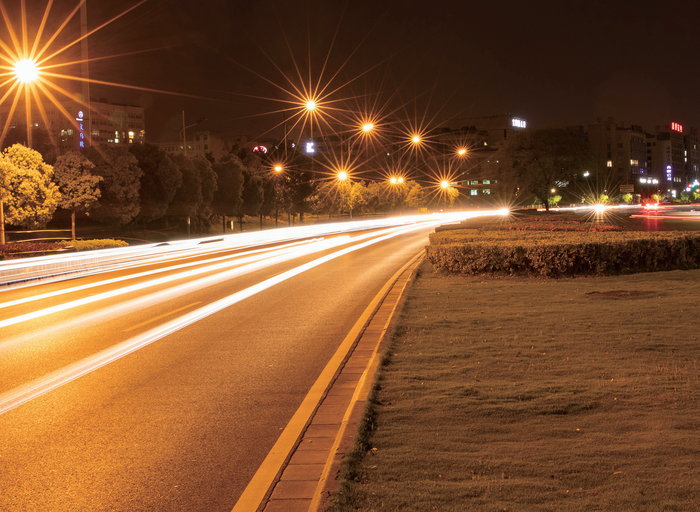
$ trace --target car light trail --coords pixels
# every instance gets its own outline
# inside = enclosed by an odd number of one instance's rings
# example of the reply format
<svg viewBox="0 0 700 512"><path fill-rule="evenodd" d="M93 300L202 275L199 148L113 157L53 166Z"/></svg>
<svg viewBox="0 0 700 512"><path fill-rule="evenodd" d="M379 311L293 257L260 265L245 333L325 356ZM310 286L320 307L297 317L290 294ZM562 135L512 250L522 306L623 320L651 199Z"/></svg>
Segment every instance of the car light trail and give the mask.
<svg viewBox="0 0 700 512"><path fill-rule="evenodd" d="M186 314L180 317L68 366L0 395L0 414L7 412L61 386L92 372L198 321L324 263L369 246L415 230L444 223L444 218L430 223L398 227L385 231L391 231L380 236L373 234L355 238L372 238L326 255L294 268ZM303 247L299 251L306 250L310 253L315 252L314 245L325 245L332 246L335 239Z"/></svg>
<svg viewBox="0 0 700 512"><path fill-rule="evenodd" d="M312 247L311 252L324 250L342 242L343 238L326 241L319 241L301 248L289 248L277 251L278 257L267 254L252 256L233 261L229 261L168 276L161 277L144 283L140 283L86 297L4 320L0 322L0 328L6 327L70 309L125 294L143 290L150 287L169 283L174 281L215 271L234 266L240 266L247 263L244 270L238 269L218 274L209 280L212 284L277 263L308 254L309 247Z"/></svg>
<svg viewBox="0 0 700 512"><path fill-rule="evenodd" d="M68 273L92 273L121 266L129 266L155 260L205 252L211 252L216 245L223 249L246 248L262 244L287 242L301 238L318 237L364 230L394 227L424 222L434 222L438 217L446 223L479 216L501 214L508 210L491 210L475 212L458 212L447 214L431 214L401 217L393 217L368 221L360 221L303 226L248 233L243 233L198 239L170 242L166 245L157 244L91 251L87 253L72 253L0 262L0 284L6 284L21 280L42 278Z"/></svg>
<svg viewBox="0 0 700 512"><path fill-rule="evenodd" d="M206 265L218 261L222 261L229 260L243 256L268 252L272 252L277 250L323 240L322 238L317 238L304 241L296 242L272 248L263 248L201 261L186 263L142 272L96 282L65 289L58 290L3 303L0 303L0 309L45 299L98 287L157 274L176 270L180 270L188 267Z"/></svg>

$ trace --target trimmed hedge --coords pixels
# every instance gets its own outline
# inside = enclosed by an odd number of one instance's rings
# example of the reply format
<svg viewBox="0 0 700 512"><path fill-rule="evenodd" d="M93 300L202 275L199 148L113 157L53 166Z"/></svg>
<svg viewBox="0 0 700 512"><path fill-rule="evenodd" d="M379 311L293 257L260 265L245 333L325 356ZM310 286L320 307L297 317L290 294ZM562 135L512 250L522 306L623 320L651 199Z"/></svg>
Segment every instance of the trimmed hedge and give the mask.
<svg viewBox="0 0 700 512"><path fill-rule="evenodd" d="M437 270L465 274L533 274L548 277L592 275L700 268L700 235L683 232L588 232L479 230L475 229L437 233L430 236L431 245L426 247L427 258Z"/></svg>
<svg viewBox="0 0 700 512"><path fill-rule="evenodd" d="M107 239L98 239L94 240L86 240L64 241L59 243L65 247L72 247L77 251L93 250L110 248L125 247L129 245L127 242L121 240Z"/></svg>
<svg viewBox="0 0 700 512"><path fill-rule="evenodd" d="M53 242L28 241L5 244L0 244L0 259L12 259L24 257L31 257L58 252L91 250L109 248L128 246L128 243L120 240L105 239L101 240L84 240Z"/></svg>

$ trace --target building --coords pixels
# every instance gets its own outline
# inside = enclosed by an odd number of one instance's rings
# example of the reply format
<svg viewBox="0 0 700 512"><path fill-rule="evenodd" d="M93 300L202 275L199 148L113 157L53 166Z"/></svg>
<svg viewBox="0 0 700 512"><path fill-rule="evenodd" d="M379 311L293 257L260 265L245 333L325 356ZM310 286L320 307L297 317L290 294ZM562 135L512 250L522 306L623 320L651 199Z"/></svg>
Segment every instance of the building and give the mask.
<svg viewBox="0 0 700 512"><path fill-rule="evenodd" d="M657 126L654 134L646 134L647 163L649 170L649 178L657 181L655 189L674 198L679 197L680 191L685 189L687 185L685 147L683 133L683 126L678 123L674 122L663 127Z"/></svg>
<svg viewBox="0 0 700 512"><path fill-rule="evenodd" d="M35 128L48 128L49 143L58 149L58 156L70 151L78 151L94 144L106 143L111 145L128 144L143 144L145 140L145 122L144 109L136 106L119 104L112 104L105 101L94 101L90 103L91 114L80 102L69 100L58 106L52 104L44 105L47 127L39 109L34 106L31 113L31 121ZM22 128L26 125L26 111L18 106L10 122L8 136L12 135L10 131ZM0 109L0 122L4 126L10 111L10 105L2 105Z"/></svg>
<svg viewBox="0 0 700 512"><path fill-rule="evenodd" d="M628 125L615 123L611 117L604 123L600 118L595 125L588 125L588 140L597 158L598 164L598 176L604 178L605 187L611 191L626 193L631 192L641 192L642 184L646 184L649 171L647 155L646 136L643 128L639 125L632 124Z"/></svg>

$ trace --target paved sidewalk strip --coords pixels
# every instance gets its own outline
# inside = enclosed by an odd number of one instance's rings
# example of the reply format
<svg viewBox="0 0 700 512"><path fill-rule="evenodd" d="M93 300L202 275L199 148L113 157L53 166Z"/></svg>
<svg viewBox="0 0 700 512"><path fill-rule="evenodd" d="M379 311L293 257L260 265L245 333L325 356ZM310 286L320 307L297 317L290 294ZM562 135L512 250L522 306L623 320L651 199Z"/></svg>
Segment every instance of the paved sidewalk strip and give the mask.
<svg viewBox="0 0 700 512"><path fill-rule="evenodd" d="M314 512L325 510L325 500L338 487L337 474L343 457L350 448L377 370L387 333L393 322L397 308L414 271L423 258L418 258L399 277L376 310L337 377L330 387L274 487L264 508L264 512Z"/></svg>

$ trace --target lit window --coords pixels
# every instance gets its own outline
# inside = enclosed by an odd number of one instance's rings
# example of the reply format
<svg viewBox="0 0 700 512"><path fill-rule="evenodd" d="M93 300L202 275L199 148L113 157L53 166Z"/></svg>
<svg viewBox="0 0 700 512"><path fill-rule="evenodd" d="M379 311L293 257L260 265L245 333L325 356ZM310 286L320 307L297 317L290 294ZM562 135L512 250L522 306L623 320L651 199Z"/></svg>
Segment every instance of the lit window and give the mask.
<svg viewBox="0 0 700 512"><path fill-rule="evenodd" d="M474 196L478 195L478 191L476 190L471 190L470 192L472 196Z"/></svg>
<svg viewBox="0 0 700 512"><path fill-rule="evenodd" d="M492 183L489 181L491 180L486 179L484 179L483 182L484 185Z"/></svg>
<svg viewBox="0 0 700 512"><path fill-rule="evenodd" d="M484 189L483 188L482 193L486 195L490 195L490 189Z"/></svg>
<svg viewBox="0 0 700 512"><path fill-rule="evenodd" d="M612 162L613 161L609 160L607 162L607 167L611 168L612 166Z"/></svg>

